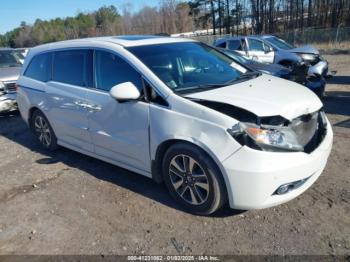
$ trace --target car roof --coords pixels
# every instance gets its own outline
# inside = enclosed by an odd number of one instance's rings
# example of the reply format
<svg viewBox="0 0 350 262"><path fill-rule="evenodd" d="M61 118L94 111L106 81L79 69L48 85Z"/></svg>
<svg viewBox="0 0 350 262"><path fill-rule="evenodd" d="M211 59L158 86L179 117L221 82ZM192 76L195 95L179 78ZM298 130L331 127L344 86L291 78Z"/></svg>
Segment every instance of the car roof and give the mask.
<svg viewBox="0 0 350 262"><path fill-rule="evenodd" d="M85 46L90 44L107 43L112 43L120 46L127 47L147 45L160 44L167 43L190 42L196 42L196 40L190 39L160 36L156 35L121 35L119 36L97 37L87 38L68 40L41 45L33 48L33 52L46 49L52 49L64 47L68 47L71 45L75 47L80 44Z"/></svg>
<svg viewBox="0 0 350 262"><path fill-rule="evenodd" d="M215 41L215 45L219 44L225 41L234 40L240 40L246 38L257 39L261 39L266 36L267 37L271 37L271 35L266 35L262 36L256 35L249 35L247 36L231 36L218 39Z"/></svg>

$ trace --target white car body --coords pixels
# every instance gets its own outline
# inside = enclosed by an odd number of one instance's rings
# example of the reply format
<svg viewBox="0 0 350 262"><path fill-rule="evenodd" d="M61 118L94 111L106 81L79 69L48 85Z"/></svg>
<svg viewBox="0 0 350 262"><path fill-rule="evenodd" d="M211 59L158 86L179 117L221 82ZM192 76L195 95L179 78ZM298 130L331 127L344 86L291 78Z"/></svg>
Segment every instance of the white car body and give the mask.
<svg viewBox="0 0 350 262"><path fill-rule="evenodd" d="M191 100L196 99L223 103L247 110L260 117L279 115L289 120L318 111L322 108L322 103L313 93L304 87L292 82L266 75L217 89L180 96L175 93L142 62L125 48L135 46L144 46L157 44L195 42L194 40L162 37L136 40L119 39L112 37L104 37L60 42L41 46L31 49L25 61L21 75L17 83L19 87L17 95L18 106L24 120L29 123L32 108L38 108L45 114L56 134L58 144L79 152L128 169L145 176L157 179L151 164L157 160L157 152L160 147L170 141L186 141L204 150L218 166L225 181L230 208L245 209L265 208L283 203L298 196L313 184L323 171L332 147L332 130L328 121L326 135L320 144L311 153L299 152L269 152L253 149L236 141L227 130L241 121ZM167 102L168 106L138 101L123 103L117 102L108 92L60 83L55 81L39 82L23 75L33 57L43 52L78 48L102 49L119 55L135 68ZM282 195L273 194L280 185L310 178L298 188Z"/></svg>

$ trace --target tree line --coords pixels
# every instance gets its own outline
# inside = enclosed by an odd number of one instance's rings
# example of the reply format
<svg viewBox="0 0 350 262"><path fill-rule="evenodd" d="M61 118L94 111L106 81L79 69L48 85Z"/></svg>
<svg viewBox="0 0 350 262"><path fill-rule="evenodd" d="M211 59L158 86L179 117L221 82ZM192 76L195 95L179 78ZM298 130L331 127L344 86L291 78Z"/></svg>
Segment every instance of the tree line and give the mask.
<svg viewBox="0 0 350 262"><path fill-rule="evenodd" d="M301 30L312 27L325 28L327 27L350 26L350 0L193 0L188 2L190 7L190 12L196 27L213 28L213 34L237 34L241 33L248 34L272 33L283 32L296 29Z"/></svg>
<svg viewBox="0 0 350 262"><path fill-rule="evenodd" d="M126 4L119 9L114 6L104 6L93 12L86 13L80 12L75 17L59 18L46 21L38 19L32 24L22 22L20 26L0 36L0 46L21 47L31 47L39 44L69 39L109 35L132 34L154 34L165 33L169 34L205 30L213 34L251 34L283 32L298 29L302 30L307 27L327 27L350 26L350 0L344 0L187 0L160 0L158 7L145 6L137 12L132 12L132 4Z"/></svg>

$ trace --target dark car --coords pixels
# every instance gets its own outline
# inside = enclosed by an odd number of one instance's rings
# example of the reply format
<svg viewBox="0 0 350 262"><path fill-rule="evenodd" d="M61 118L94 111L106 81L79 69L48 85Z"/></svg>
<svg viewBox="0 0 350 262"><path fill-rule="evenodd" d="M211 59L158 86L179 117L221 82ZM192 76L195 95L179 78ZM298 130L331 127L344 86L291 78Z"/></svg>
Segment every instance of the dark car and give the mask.
<svg viewBox="0 0 350 262"><path fill-rule="evenodd" d="M221 51L232 58L232 59L249 67L257 71L279 77L299 83L304 85L313 91L321 98L324 96L325 88L325 81L323 77L317 77L307 76L307 67L303 67L301 66L292 68L288 68L278 64L269 64L247 59L237 52L228 49L218 48Z"/></svg>

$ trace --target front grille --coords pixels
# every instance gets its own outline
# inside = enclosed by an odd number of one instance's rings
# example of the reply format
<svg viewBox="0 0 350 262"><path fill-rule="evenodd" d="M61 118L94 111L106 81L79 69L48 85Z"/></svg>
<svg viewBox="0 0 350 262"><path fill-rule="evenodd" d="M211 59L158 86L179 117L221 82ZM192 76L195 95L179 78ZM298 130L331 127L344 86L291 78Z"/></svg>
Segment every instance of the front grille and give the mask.
<svg viewBox="0 0 350 262"><path fill-rule="evenodd" d="M291 127L297 135L300 144L304 146L304 152L309 153L313 152L322 142L326 134L327 123L324 116L324 112L321 110L311 114L304 115L296 119L291 122Z"/></svg>
<svg viewBox="0 0 350 262"><path fill-rule="evenodd" d="M16 82L5 82L4 84L5 86L4 91L7 93L15 93L16 91Z"/></svg>

